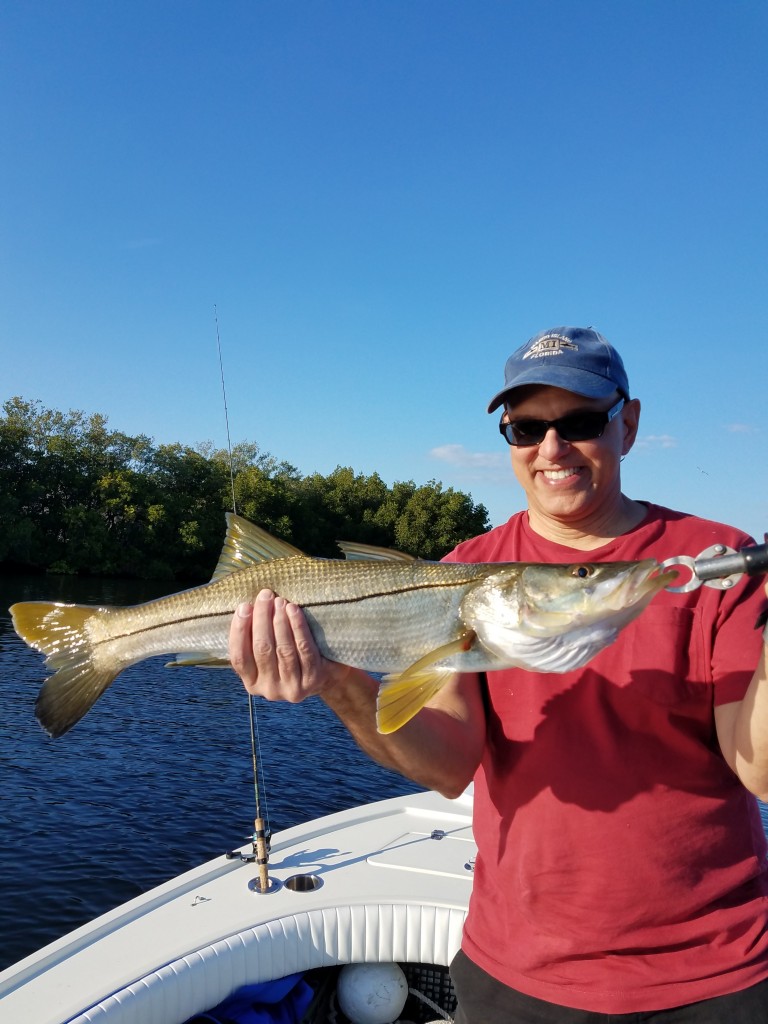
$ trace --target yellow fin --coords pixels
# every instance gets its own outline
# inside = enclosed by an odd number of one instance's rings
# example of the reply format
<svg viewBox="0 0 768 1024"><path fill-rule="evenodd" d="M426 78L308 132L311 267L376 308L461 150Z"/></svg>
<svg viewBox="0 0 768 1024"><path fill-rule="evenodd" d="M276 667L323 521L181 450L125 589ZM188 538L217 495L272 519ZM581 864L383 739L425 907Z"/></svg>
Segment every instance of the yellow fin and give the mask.
<svg viewBox="0 0 768 1024"><path fill-rule="evenodd" d="M474 630L468 629L460 637L431 651L415 662L396 677L405 681L429 669L429 667L453 655L469 651L473 645L477 635Z"/></svg>
<svg viewBox="0 0 768 1024"><path fill-rule="evenodd" d="M347 560L355 560L401 562L410 563L418 560L412 555L392 549L368 545L356 542L338 541L337 544L344 554Z"/></svg>
<svg viewBox="0 0 768 1024"><path fill-rule="evenodd" d="M408 679L403 676L385 676L380 687L377 700L377 731L382 734L389 734L399 729L419 712L454 674L454 670L446 668L434 668L414 673L409 672Z"/></svg>
<svg viewBox="0 0 768 1024"><path fill-rule="evenodd" d="M274 537L264 530L247 520L233 513L226 513L227 531L219 561L212 577L213 581L252 565L275 559L300 556L306 557L302 551L287 542Z"/></svg>
<svg viewBox="0 0 768 1024"><path fill-rule="evenodd" d="M433 667L448 657L471 650L477 635L473 630L466 630L460 637L431 651L399 674L384 676L377 698L377 729L380 733L387 734L394 732L416 715L455 673L454 669L443 667Z"/></svg>
<svg viewBox="0 0 768 1024"><path fill-rule="evenodd" d="M173 668L180 667L223 668L231 668L231 663L228 658L221 658L205 652L196 653L190 652L183 655L177 655L175 660L166 663L164 667L169 667Z"/></svg>
<svg viewBox="0 0 768 1024"><path fill-rule="evenodd" d="M82 635L87 623L92 617L106 613L109 609L96 606L69 604L58 602L31 601L16 603L10 609L14 628L18 635L30 646L52 657L57 655L75 643L87 643L87 639Z"/></svg>
<svg viewBox="0 0 768 1024"><path fill-rule="evenodd" d="M66 732L84 716L114 679L119 668L97 668L93 663L93 650L86 626L92 617L107 614L109 609L89 606L39 602L17 603L10 608L14 627L19 635L31 646L47 654L46 665L57 671L43 683L35 705L35 713L42 727L54 738Z"/></svg>

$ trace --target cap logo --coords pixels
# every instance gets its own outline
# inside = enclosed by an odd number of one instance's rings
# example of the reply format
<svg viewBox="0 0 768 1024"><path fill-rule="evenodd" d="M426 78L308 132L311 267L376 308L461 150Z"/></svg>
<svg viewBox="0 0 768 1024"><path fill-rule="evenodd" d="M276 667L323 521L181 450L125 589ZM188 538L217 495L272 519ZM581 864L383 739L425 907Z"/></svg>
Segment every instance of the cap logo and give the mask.
<svg viewBox="0 0 768 1024"><path fill-rule="evenodd" d="M580 347L568 338L562 335L550 334L536 340L528 352L523 355L523 359L543 357L559 356L567 350L578 352Z"/></svg>

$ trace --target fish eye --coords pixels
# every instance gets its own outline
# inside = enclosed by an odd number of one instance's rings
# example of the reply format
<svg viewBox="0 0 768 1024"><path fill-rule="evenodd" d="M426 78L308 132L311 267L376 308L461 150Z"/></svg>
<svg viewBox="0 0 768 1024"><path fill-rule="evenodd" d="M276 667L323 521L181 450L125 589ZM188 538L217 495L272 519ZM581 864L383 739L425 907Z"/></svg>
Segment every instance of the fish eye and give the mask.
<svg viewBox="0 0 768 1024"><path fill-rule="evenodd" d="M594 574L594 567L587 565L574 565L571 569L571 575L572 575L581 579L586 579L590 577Z"/></svg>

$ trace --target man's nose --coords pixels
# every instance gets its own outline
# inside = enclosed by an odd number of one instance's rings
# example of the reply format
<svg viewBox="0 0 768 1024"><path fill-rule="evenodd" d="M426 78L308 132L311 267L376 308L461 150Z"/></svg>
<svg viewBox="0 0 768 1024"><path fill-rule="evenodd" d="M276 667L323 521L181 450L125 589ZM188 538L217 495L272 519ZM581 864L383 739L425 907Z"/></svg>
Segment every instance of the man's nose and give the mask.
<svg viewBox="0 0 768 1024"><path fill-rule="evenodd" d="M539 445L539 453L551 461L556 461L558 455L561 455L570 448L570 443L562 439L554 426L550 426L547 431L544 438Z"/></svg>

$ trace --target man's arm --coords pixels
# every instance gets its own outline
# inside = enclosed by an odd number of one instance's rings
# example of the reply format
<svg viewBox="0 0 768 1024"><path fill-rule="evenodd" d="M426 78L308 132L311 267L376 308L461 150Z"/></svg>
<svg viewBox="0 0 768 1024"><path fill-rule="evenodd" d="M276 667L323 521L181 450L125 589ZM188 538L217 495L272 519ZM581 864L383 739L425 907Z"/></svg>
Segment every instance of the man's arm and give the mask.
<svg viewBox="0 0 768 1024"><path fill-rule="evenodd" d="M715 707L715 721L718 739L724 758L746 788L761 800L768 801L768 649L764 644L760 662L747 692L742 700Z"/></svg>
<svg viewBox="0 0 768 1024"><path fill-rule="evenodd" d="M299 701L318 694L346 726L359 746L374 760L450 797L457 797L471 781L481 757L485 739L485 712L479 681L475 675L455 676L415 718L393 734L382 735L375 729L377 682L365 672L324 659L318 650L301 608L262 590L253 605L240 605L233 619L230 634L230 660L248 692L273 700Z"/></svg>
<svg viewBox="0 0 768 1024"><path fill-rule="evenodd" d="M715 723L720 748L727 762L748 790L762 800L768 801L768 643L764 642L759 662L744 698L740 701L729 703L715 708ZM765 591L768 595L768 583Z"/></svg>
<svg viewBox="0 0 768 1024"><path fill-rule="evenodd" d="M341 685L331 686L320 695L348 729L359 746L376 761L450 798L458 797L471 781L481 757L485 736L485 714L478 677L474 675L456 675L415 717L394 733L383 735L376 730L376 698L378 683L364 673L354 670Z"/></svg>

